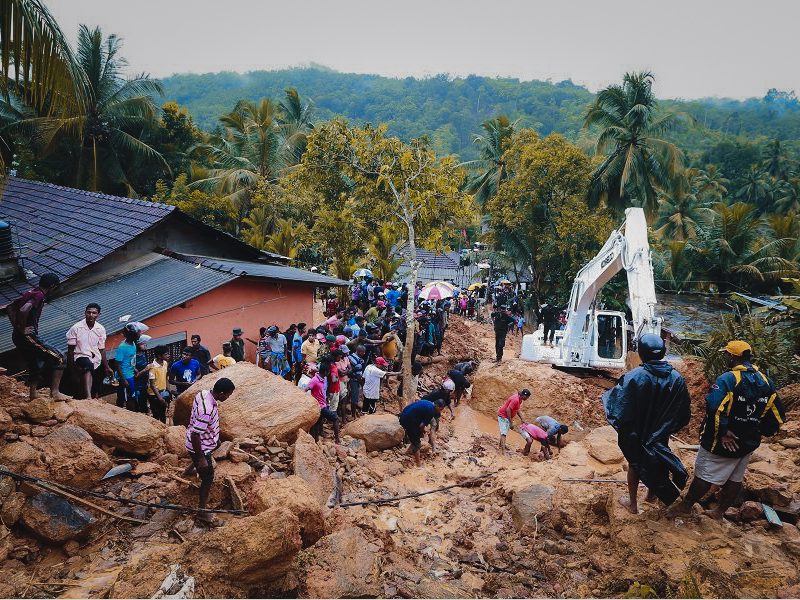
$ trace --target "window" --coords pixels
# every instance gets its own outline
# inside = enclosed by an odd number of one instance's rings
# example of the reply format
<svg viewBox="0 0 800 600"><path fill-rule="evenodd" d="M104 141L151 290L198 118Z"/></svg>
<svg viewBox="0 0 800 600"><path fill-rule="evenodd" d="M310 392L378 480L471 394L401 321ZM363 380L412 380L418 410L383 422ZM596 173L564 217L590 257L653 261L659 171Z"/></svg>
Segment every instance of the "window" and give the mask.
<svg viewBox="0 0 800 600"><path fill-rule="evenodd" d="M622 319L617 315L604 315L602 314L597 316L597 330L598 334L597 343L597 353L598 357L606 359L618 359L622 357L623 351L623 328Z"/></svg>

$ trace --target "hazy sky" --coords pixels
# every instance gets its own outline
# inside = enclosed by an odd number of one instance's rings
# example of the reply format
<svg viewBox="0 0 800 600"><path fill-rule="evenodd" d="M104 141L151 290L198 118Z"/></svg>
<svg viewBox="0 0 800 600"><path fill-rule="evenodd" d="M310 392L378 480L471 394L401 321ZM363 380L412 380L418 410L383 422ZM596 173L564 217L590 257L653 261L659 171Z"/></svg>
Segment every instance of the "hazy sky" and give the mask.
<svg viewBox="0 0 800 600"><path fill-rule="evenodd" d="M445 73L513 76L522 79L571 79L594 90L617 81L626 70L650 69L657 75L656 92L660 97L761 96L771 87L800 90L800 71L797 67L798 39L796 31L800 9L798 0L396 0L74 0L45 0L71 41L75 39L78 24L97 25L124 38L124 53L133 71L160 76L181 72L247 71L319 63L340 71L398 76Z"/></svg>

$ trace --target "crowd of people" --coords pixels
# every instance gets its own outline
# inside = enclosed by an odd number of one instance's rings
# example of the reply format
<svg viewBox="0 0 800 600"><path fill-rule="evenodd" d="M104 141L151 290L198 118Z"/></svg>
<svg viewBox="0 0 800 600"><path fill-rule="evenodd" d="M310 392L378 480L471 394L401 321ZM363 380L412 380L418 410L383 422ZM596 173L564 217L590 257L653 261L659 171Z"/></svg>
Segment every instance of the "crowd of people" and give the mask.
<svg viewBox="0 0 800 600"><path fill-rule="evenodd" d="M52 369L51 396L61 400L59 388L64 371L71 372L78 395L94 399L101 395L104 382L117 382L117 405L167 422L171 399L207 374L245 360L245 341L255 344L258 365L304 388L318 402L321 416L310 432L318 439L326 422L331 424L337 444L342 422L377 411L382 381L403 376L402 357L405 344L412 343L412 398L416 398L422 363L415 358L440 353L451 310L463 313L462 292L458 288L451 298L425 300L418 285L409 304L409 287L367 278L353 283L348 306L342 306L334 294L325 299L325 321L312 328L305 323L292 324L282 333L276 324L261 328L258 339L245 338L241 328L233 328L231 338L214 357L196 333L171 365L168 347L155 347L149 360L145 325L128 322L112 360L106 353L106 330L99 322L102 307L92 302L85 307L84 318L66 331L67 356L42 341L37 331L44 302L59 282L55 274L44 274L38 285L7 306L13 342L28 365L30 399L36 398L40 373ZM676 502L688 480L688 472L669 446L669 438L690 423L690 398L684 379L665 359L666 345L662 337L646 333L637 343L642 365L625 374L601 399L609 422L617 431L620 448L628 462L628 494L619 501L629 511L639 513L639 482L649 490L645 501L661 500L666 506ZM717 506L710 514L720 520L739 494L748 463L763 436L776 433L786 418L773 382L754 365L751 345L736 339L723 348L730 369L718 378L706 398L707 411L695 464L693 480L684 499L670 509L674 513L686 512L713 489L719 489ZM423 436L427 435L432 451L442 411L457 405L469 387L478 363L466 360L451 367L443 381L403 409L398 418L409 442L408 453L419 466ZM219 444L219 404L234 392L234 382L224 377L194 399L185 445L201 481L200 507L205 508L214 472L210 453ZM550 415L540 415L528 422L521 409L532 393L524 388L507 399L498 410L499 452L506 452L506 439L515 419L520 419L519 432L526 444L522 454L528 455L535 441L541 446L537 455L549 460L569 428ZM520 325L522 297L501 286L488 292L494 305L493 320L498 361L502 359L506 335ZM552 343L552 332L563 327L563 310L549 301L536 316L545 328L545 343Z"/></svg>

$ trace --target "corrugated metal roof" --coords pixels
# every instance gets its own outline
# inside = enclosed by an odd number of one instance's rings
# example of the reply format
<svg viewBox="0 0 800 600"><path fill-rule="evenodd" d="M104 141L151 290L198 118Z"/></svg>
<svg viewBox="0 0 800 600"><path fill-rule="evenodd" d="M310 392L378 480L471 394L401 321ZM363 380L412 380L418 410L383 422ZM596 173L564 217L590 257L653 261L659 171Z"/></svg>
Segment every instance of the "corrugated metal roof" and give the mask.
<svg viewBox="0 0 800 600"><path fill-rule="evenodd" d="M279 280L285 280L311 284L318 286L347 286L350 282L293 267L216 258L192 255L182 255L185 259L208 268L237 275Z"/></svg>
<svg viewBox="0 0 800 600"><path fill-rule="evenodd" d="M63 281L128 243L134 238L155 225L176 209L172 206L74 189L9 176L3 186L0 204L0 219L11 222L15 236L14 243L21 245L21 258L25 268L33 272L35 276L30 281L0 284L0 301L5 305L38 281L38 277L47 272L55 272Z"/></svg>
<svg viewBox="0 0 800 600"><path fill-rule="evenodd" d="M86 305L92 302L98 303L102 310L99 321L106 327L108 335L119 332L126 323L118 319L125 315L131 315L131 321L143 321L166 310L188 301L238 278L235 274L221 272L210 268L198 267L184 261L166 257L161 257L153 263L135 271L56 299L44 306L39 326L40 339L61 350L66 352L66 331L76 322L82 319ZM13 349L10 321L0 318L0 354Z"/></svg>

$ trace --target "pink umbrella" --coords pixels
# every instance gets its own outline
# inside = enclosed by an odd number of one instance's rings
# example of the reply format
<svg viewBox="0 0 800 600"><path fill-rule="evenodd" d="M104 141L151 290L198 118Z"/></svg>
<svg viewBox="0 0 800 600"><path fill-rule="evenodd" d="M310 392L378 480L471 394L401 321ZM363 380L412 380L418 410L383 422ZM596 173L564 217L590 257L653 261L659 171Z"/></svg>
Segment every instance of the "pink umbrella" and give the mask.
<svg viewBox="0 0 800 600"><path fill-rule="evenodd" d="M437 300L454 297L454 286L448 282L442 281L434 281L425 285L420 292L418 297L424 300Z"/></svg>

